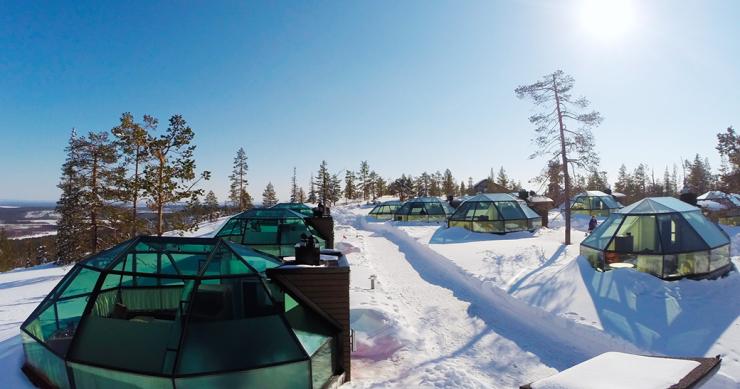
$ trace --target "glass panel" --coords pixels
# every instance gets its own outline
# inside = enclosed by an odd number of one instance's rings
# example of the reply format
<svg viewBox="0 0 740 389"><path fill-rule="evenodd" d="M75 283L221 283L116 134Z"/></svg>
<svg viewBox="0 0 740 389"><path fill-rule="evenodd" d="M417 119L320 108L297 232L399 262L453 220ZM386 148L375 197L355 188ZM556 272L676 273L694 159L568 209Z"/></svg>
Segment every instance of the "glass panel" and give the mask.
<svg viewBox="0 0 740 389"><path fill-rule="evenodd" d="M281 362L301 359L306 357L305 353L295 341L285 324L278 315L269 315L256 317L243 317L231 320L201 321L194 320L190 322L183 348L180 354L181 358L178 373L184 374L214 372L228 370L247 369Z"/></svg>
<svg viewBox="0 0 740 389"><path fill-rule="evenodd" d="M499 216L498 212L496 208L492 202L478 202L472 216L472 220L477 221L488 221L499 220Z"/></svg>
<svg viewBox="0 0 740 389"><path fill-rule="evenodd" d="M709 272L709 252L707 251L681 254L677 254L678 262L677 274L683 276L697 274L701 274Z"/></svg>
<svg viewBox="0 0 740 389"><path fill-rule="evenodd" d="M83 294L87 294L91 293L101 274L99 271L80 267L78 273L75 274L60 296L61 298Z"/></svg>
<svg viewBox="0 0 740 389"><path fill-rule="evenodd" d="M76 387L82 388L130 389L137 388L168 389L173 387L171 379L144 375L99 368L70 362L70 366L72 370Z"/></svg>
<svg viewBox="0 0 740 389"><path fill-rule="evenodd" d="M216 237L219 237L231 235L235 235L240 237L243 235L241 227L242 220L240 219L233 218L228 221L216 235Z"/></svg>
<svg viewBox="0 0 740 389"><path fill-rule="evenodd" d="M102 269L104 269L108 267L115 257L121 253L130 245L131 241L127 241L120 244L109 249L103 251L88 259L84 261L84 264Z"/></svg>
<svg viewBox="0 0 740 389"><path fill-rule="evenodd" d="M293 223L289 224L285 224L281 226L280 235L280 243L283 244L294 245L301 241L302 235L311 235L306 227L304 223Z"/></svg>
<svg viewBox="0 0 740 389"><path fill-rule="evenodd" d="M71 357L76 360L83 362L144 373L170 374L172 369L165 364L168 349L176 349L182 329L180 307L189 297L182 285L159 287L123 287L119 290L113 290L98 294L93 312L84 322L84 330L77 335L76 346ZM147 280L144 284L150 284L154 281Z"/></svg>
<svg viewBox="0 0 740 389"><path fill-rule="evenodd" d="M584 197L579 197L575 200L571 206L571 210L586 210L590 209L589 200L588 202L588 197L582 196Z"/></svg>
<svg viewBox="0 0 740 389"><path fill-rule="evenodd" d="M614 239L609 246L609 251L614 251L622 253L660 253L659 238L657 231L656 216L640 216L626 216Z"/></svg>
<svg viewBox="0 0 740 389"><path fill-rule="evenodd" d="M527 219L522 219L518 220L506 220L503 222L505 227L505 231L508 232L524 231L528 229L527 223Z"/></svg>
<svg viewBox="0 0 740 389"><path fill-rule="evenodd" d="M661 277L663 269L663 255L638 255L636 267L638 271L649 273Z"/></svg>
<svg viewBox="0 0 740 389"><path fill-rule="evenodd" d="M21 331L21 339L23 346L26 362L44 374L49 381L58 387L64 389L69 388L69 382L64 361L59 357L25 333Z"/></svg>
<svg viewBox="0 0 740 389"><path fill-rule="evenodd" d="M445 211L441 203L427 203L426 205L426 209L429 215L445 215Z"/></svg>
<svg viewBox="0 0 740 389"><path fill-rule="evenodd" d="M614 199L610 196L608 197L601 197L599 198L604 205L604 209L605 208L617 209L620 208L620 204Z"/></svg>
<svg viewBox="0 0 740 389"><path fill-rule="evenodd" d="M246 224L243 243L248 244L278 244L278 220L248 220Z"/></svg>
<svg viewBox="0 0 740 389"><path fill-rule="evenodd" d="M478 202L464 202L459 206L451 218L451 220L472 220L473 216L477 203Z"/></svg>
<svg viewBox="0 0 740 389"><path fill-rule="evenodd" d="M526 219L523 213L520 209L518 203L511 201L513 202L500 202L496 203L502 218L505 219Z"/></svg>
<svg viewBox="0 0 740 389"><path fill-rule="evenodd" d="M699 251L709 249L706 244L696 232L692 226L679 214L675 213L671 214L666 214L658 215L657 219L660 231L662 248L667 253L673 253Z"/></svg>
<svg viewBox="0 0 740 389"><path fill-rule="evenodd" d="M331 378L334 374L335 356L333 339L329 339L311 358L311 365L313 388L322 388Z"/></svg>
<svg viewBox="0 0 740 389"><path fill-rule="evenodd" d="M301 344L308 355L312 355L337 332L334 329L314 312L306 308L292 299L296 305L285 313L287 319L290 325ZM289 295L286 294L287 301Z"/></svg>
<svg viewBox="0 0 740 389"><path fill-rule="evenodd" d="M580 254L585 257L592 267L599 269L603 269L603 254L601 251L595 250L585 246L580 246Z"/></svg>
<svg viewBox="0 0 740 389"><path fill-rule="evenodd" d="M713 271L728 265L730 264L730 256L729 245L723 246L710 251L710 271Z"/></svg>
<svg viewBox="0 0 740 389"><path fill-rule="evenodd" d="M298 362L245 371L229 373L221 373L205 376L186 378L179 378L175 380L175 386L180 389L225 388L311 388L311 380L308 360Z"/></svg>
<svg viewBox="0 0 740 389"><path fill-rule="evenodd" d="M686 212L682 213L683 216L702 238L705 241L709 248L714 248L729 243L729 239L727 237L719 227L705 218L699 210L694 212Z"/></svg>
<svg viewBox="0 0 740 389"><path fill-rule="evenodd" d="M607 245L622 221L623 216L618 214L613 214L604 222L595 229L582 243L584 245L601 250L605 249Z"/></svg>

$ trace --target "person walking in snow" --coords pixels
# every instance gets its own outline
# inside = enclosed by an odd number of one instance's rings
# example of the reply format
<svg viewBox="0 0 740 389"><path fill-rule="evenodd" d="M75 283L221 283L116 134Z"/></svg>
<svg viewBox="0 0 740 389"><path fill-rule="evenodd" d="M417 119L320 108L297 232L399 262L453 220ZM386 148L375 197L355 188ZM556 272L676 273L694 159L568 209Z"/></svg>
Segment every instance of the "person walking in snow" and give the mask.
<svg viewBox="0 0 740 389"><path fill-rule="evenodd" d="M598 223L596 218L592 214L592 216L589 222L588 228L588 232L590 235L595 228L596 228Z"/></svg>

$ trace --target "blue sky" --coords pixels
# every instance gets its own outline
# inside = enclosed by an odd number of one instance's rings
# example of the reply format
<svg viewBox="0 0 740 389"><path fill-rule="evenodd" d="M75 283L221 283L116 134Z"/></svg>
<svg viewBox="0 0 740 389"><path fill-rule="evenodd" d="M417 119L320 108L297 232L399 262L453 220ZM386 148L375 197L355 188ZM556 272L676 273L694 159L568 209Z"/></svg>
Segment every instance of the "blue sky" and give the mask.
<svg viewBox="0 0 740 389"><path fill-rule="evenodd" d="M665 167L698 153L718 166L714 134L730 125L740 126L740 1L632 1L615 17L597 21L587 1L431 1L241 2L132 2L120 3L0 2L0 199L57 199L56 185L69 131L110 130L122 112L154 115L164 122L171 115L180 112L196 131L198 168L213 171L213 179L204 185L224 200L232 157L239 147L246 148L250 165L250 193L258 198L269 180L286 200L293 165L305 187L309 176L325 158L331 170L357 169L362 159L386 178L450 168L458 179L486 177L490 168L503 165L511 176L525 183L540 171L545 159L529 160L533 130L526 118L534 112L531 103L514 98L513 88L560 68L576 78L576 93L587 96L606 119L594 132L602 166L613 180L620 165L650 164L659 176Z"/></svg>

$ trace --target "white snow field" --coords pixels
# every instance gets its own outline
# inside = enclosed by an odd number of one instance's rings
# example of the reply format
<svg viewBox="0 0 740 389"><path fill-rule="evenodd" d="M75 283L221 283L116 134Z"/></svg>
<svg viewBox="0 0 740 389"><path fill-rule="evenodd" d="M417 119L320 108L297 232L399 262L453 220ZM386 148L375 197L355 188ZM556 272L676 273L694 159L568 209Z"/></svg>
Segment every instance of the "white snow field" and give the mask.
<svg viewBox="0 0 740 389"><path fill-rule="evenodd" d="M440 224L373 222L366 219L370 206L347 205L334 207L336 247L346 253L351 266L351 323L356 332L351 381L345 388L418 387L511 388L547 377L607 351L678 356L723 356L721 369L703 388L740 388L740 276L736 271L721 280L668 282L630 270L597 273L578 256L578 243L583 239L584 220L576 220L572 246L562 246L563 232L556 219L551 229L502 236L472 233L458 228L448 229ZM25 388L31 386L19 369L23 358L18 332L21 323L71 267L43 266L0 274L0 388ZM222 218L184 236L212 236L227 218ZM727 229L733 239L733 261L739 265L740 228ZM375 276L375 289L371 289L371 275Z"/></svg>

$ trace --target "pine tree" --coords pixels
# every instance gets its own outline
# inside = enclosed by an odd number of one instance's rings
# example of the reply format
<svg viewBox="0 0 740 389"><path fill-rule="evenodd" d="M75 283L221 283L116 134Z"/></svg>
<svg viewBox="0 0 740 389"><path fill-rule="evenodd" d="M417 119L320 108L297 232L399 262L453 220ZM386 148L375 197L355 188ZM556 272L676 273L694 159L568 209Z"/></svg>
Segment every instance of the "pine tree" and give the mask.
<svg viewBox="0 0 740 389"><path fill-rule="evenodd" d="M273 184L269 181L263 193L262 207L268 208L273 206L278 203L278 199L275 192Z"/></svg>
<svg viewBox="0 0 740 389"><path fill-rule="evenodd" d="M131 238L135 236L146 226L145 221L138 218L138 204L143 194L143 171L150 158L149 151L150 133L156 131L158 120L152 116L144 115L143 124L135 122L132 114L127 112L122 114L119 125L113 128L111 132L116 138L115 143L122 158L120 178L117 188L118 200L131 204L131 213L129 219L123 222L129 224Z"/></svg>
<svg viewBox="0 0 740 389"><path fill-rule="evenodd" d="M239 211L243 211L252 208L252 200L247 190L248 182L247 175L248 169L247 156L245 151L243 148L239 148L233 162L232 173L229 177L230 181L230 187L229 198L234 206Z"/></svg>
<svg viewBox="0 0 740 389"><path fill-rule="evenodd" d="M368 184L369 188L368 187L369 199L373 200L378 197L376 185L379 176L374 170L370 172L368 180Z"/></svg>
<svg viewBox="0 0 740 389"><path fill-rule="evenodd" d="M87 136L78 138L75 146L77 150L77 173L81 179L83 195L83 200L87 216L87 234L89 234L91 252L95 253L102 249L118 242L118 237L114 236L118 228L111 226L110 220L118 220L118 217L112 217L115 210L111 202L116 199L115 185L121 181L121 170L116 168L118 157L116 146L110 140L107 132L90 132Z"/></svg>
<svg viewBox="0 0 740 389"><path fill-rule="evenodd" d="M600 191L605 189L609 187L608 182L606 178L606 171L598 171L595 169L589 173L586 184L586 190L596 190Z"/></svg>
<svg viewBox="0 0 740 389"><path fill-rule="evenodd" d="M316 190L316 194L319 201L324 204L328 204L331 200L332 182L332 177L328 170L327 162L324 159L321 164L315 180Z"/></svg>
<svg viewBox="0 0 740 389"><path fill-rule="evenodd" d="M709 190L711 185L711 172L705 161L704 163L697 153L693 162L685 161L689 170L686 179L686 186L689 191L696 194L702 194Z"/></svg>
<svg viewBox="0 0 740 389"><path fill-rule="evenodd" d="M374 186L377 197L381 197L385 195L387 192L387 183L385 179L384 180L379 174L375 180Z"/></svg>
<svg viewBox="0 0 740 389"><path fill-rule="evenodd" d="M57 251L56 255L58 264L67 264L84 257L88 251L86 242L83 240L82 227L85 220L85 208L82 187L82 179L77 173L79 163L77 146L78 140L76 133L73 129L66 150L67 156L62 168L62 174L58 188L63 191L56 207L56 211L60 216L57 224L56 247Z"/></svg>
<svg viewBox="0 0 740 389"><path fill-rule="evenodd" d="M165 206L203 194L203 189L194 189L195 185L202 179L206 180L210 179L210 172L204 171L196 180L195 163L193 152L196 146L191 144L194 137L194 132L180 115L174 115L169 120L169 125L165 133L151 140L149 149L153 161L144 169L144 181L145 195L148 199L147 205L156 213L156 224L155 233L160 236L165 232ZM192 229L194 224L181 222L179 223L171 223L173 229Z"/></svg>
<svg viewBox="0 0 740 389"><path fill-rule="evenodd" d="M217 198L212 190L207 193L203 205L205 213L209 221L213 221L219 216L220 206Z"/></svg>
<svg viewBox="0 0 740 389"><path fill-rule="evenodd" d="M293 174L291 180L290 203L297 203L298 201L298 194L299 196L296 174L296 167L294 167L293 170Z"/></svg>
<svg viewBox="0 0 740 389"><path fill-rule="evenodd" d="M359 188L362 192L362 201L368 201L370 194L370 189L369 180L370 170L369 165L367 161L362 161L361 164L360 169L358 173L359 184Z"/></svg>
<svg viewBox="0 0 740 389"><path fill-rule="evenodd" d="M720 172L720 181L724 190L729 193L736 193L740 192L740 136L735 131L731 125L726 131L717 134L718 143L716 147L724 163L724 165Z"/></svg>
<svg viewBox="0 0 740 389"><path fill-rule="evenodd" d="M347 170L345 176L345 184L344 195L347 200L356 198L356 190L354 181L355 179L354 172Z"/></svg>
<svg viewBox="0 0 740 389"><path fill-rule="evenodd" d="M420 197L429 196L430 194L431 178L427 172L423 172L416 180L414 184L415 188L415 192L416 196Z"/></svg>
<svg viewBox="0 0 740 389"><path fill-rule="evenodd" d="M317 203L317 195L315 189L314 177L311 173L310 180L309 189L309 193L307 199L309 203L313 204Z"/></svg>
<svg viewBox="0 0 740 389"><path fill-rule="evenodd" d="M529 157L548 156L550 160L560 160L563 168L565 198L571 198L571 186L569 168L569 164L579 167L589 167L598 165L598 156L594 151L594 142L590 129L601 124L602 118L598 112L594 111L583 113L578 111L588 108L589 101L583 97L575 98L570 94L575 82L574 78L559 70L544 77L539 81L532 84L519 86L515 91L517 97L522 98L528 97L538 106L544 106L544 112L530 116L529 121L536 126L535 131L537 135L534 142L538 149ZM571 245L571 223L570 202L565 200L565 245ZM565 122L573 122L575 126L568 128Z"/></svg>
<svg viewBox="0 0 740 389"><path fill-rule="evenodd" d="M466 189L464 181L461 181L459 191L460 196L463 196L467 194L467 189Z"/></svg>
<svg viewBox="0 0 740 389"><path fill-rule="evenodd" d="M468 185L467 194L470 195L475 195L475 188L473 183L473 179L474 178L470 177L468 179Z"/></svg>
<svg viewBox="0 0 740 389"><path fill-rule="evenodd" d="M390 193L398 196L401 201L404 201L408 199L413 196L415 192L414 181L413 177L402 174L402 176L394 181L389 185L389 191Z"/></svg>
<svg viewBox="0 0 740 389"><path fill-rule="evenodd" d="M444 195L451 196L455 196L457 193L457 189L458 189L456 185L455 180L450 170L451 169L446 169L443 176L442 183L442 191ZM460 188L463 189L463 187Z"/></svg>
<svg viewBox="0 0 740 389"><path fill-rule="evenodd" d="M673 185L671 181L671 176L667 165L665 168L663 179L663 191L665 196L674 196L675 194L673 191Z"/></svg>
<svg viewBox="0 0 740 389"><path fill-rule="evenodd" d="M497 183L505 188L509 188L510 184L511 184L510 179L507 175L503 166L499 169L499 171L496 178L496 183Z"/></svg>
<svg viewBox="0 0 740 389"><path fill-rule="evenodd" d="M342 195L342 188L341 184L342 182L341 178L339 174L335 174L331 176L330 187L330 194L329 198L332 204L336 204L340 199Z"/></svg>
<svg viewBox="0 0 740 389"><path fill-rule="evenodd" d="M631 185L630 182L630 178L626 167L623 163L618 170L618 176L614 186L614 189L618 192L620 192L626 195L627 188Z"/></svg>
<svg viewBox="0 0 740 389"><path fill-rule="evenodd" d="M303 188L301 187L299 187L298 196L298 202L301 203L305 203L307 200L305 192Z"/></svg>

